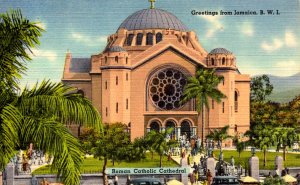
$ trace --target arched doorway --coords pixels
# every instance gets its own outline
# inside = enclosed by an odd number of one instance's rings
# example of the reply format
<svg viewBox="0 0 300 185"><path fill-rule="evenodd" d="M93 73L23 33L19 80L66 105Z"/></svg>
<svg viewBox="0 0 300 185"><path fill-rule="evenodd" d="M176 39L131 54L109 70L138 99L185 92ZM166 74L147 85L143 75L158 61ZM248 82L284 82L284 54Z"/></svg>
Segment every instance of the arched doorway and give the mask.
<svg viewBox="0 0 300 185"><path fill-rule="evenodd" d="M160 126L159 122L155 121L152 121L150 124L150 131L155 130L153 131L159 132L160 130Z"/></svg>
<svg viewBox="0 0 300 185"><path fill-rule="evenodd" d="M189 121L185 120L183 122L182 120L181 127L181 133L180 133L183 138L185 137L186 139L190 140L191 136L191 125Z"/></svg>
<svg viewBox="0 0 300 185"><path fill-rule="evenodd" d="M166 126L166 130L170 128L173 128L173 130L171 134L170 135L171 140L172 139L176 139L175 136L176 135L175 126L176 125L174 121L170 120L169 119L166 123L165 128Z"/></svg>

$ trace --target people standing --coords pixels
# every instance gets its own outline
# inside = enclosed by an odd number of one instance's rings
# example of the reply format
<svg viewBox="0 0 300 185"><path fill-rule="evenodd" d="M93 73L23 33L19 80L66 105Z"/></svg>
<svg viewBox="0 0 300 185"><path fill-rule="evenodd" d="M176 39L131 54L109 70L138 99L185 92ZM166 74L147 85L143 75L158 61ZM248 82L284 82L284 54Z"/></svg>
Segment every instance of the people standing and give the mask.
<svg viewBox="0 0 300 185"><path fill-rule="evenodd" d="M207 176L208 185L211 185L212 181L212 175L209 169L207 171L206 177Z"/></svg>
<svg viewBox="0 0 300 185"><path fill-rule="evenodd" d="M190 153L187 157L187 163L189 167L191 164L191 160Z"/></svg>
<svg viewBox="0 0 300 185"><path fill-rule="evenodd" d="M116 174L114 180L114 185L118 185L118 176Z"/></svg>
<svg viewBox="0 0 300 185"><path fill-rule="evenodd" d="M194 185L195 181L195 174L194 173L190 173L189 177L190 175L190 181L191 185Z"/></svg>

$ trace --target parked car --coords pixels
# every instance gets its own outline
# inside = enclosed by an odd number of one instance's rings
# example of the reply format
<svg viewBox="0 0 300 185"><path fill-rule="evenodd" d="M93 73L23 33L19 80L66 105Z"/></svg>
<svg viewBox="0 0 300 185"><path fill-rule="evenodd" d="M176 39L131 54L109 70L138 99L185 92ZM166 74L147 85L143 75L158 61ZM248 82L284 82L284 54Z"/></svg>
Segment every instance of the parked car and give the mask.
<svg viewBox="0 0 300 185"><path fill-rule="evenodd" d="M159 179L153 178L137 178L135 179L131 179L128 183L128 185L163 185L163 183L161 183Z"/></svg>
<svg viewBox="0 0 300 185"><path fill-rule="evenodd" d="M240 185L239 181L238 181L237 177L231 176L217 176L213 178L213 180L212 185Z"/></svg>

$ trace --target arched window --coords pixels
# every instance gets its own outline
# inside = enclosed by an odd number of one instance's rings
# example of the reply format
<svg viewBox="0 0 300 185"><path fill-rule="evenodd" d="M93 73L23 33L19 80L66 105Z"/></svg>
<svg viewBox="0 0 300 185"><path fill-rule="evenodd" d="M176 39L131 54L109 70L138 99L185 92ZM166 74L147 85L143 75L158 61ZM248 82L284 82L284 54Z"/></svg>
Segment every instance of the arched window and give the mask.
<svg viewBox="0 0 300 185"><path fill-rule="evenodd" d="M172 128L173 129L171 134L170 132L170 137L171 139L175 139L175 133L176 135L175 127L175 123L172 121L170 120L166 122L166 129L168 129Z"/></svg>
<svg viewBox="0 0 300 185"><path fill-rule="evenodd" d="M223 57L222 60L222 65L225 65L225 57Z"/></svg>
<svg viewBox="0 0 300 185"><path fill-rule="evenodd" d="M127 46L131 46L134 35L135 34L129 34L127 38L126 44Z"/></svg>
<svg viewBox="0 0 300 185"><path fill-rule="evenodd" d="M126 110L128 110L129 104L128 97L126 100Z"/></svg>
<svg viewBox="0 0 300 185"><path fill-rule="evenodd" d="M137 36L136 41L136 45L141 45L142 44L143 34L142 33L138 33Z"/></svg>
<svg viewBox="0 0 300 185"><path fill-rule="evenodd" d="M115 62L118 63L118 56L115 56Z"/></svg>
<svg viewBox="0 0 300 185"><path fill-rule="evenodd" d="M162 41L162 35L159 31L156 35L156 43L160 43L158 42Z"/></svg>
<svg viewBox="0 0 300 185"><path fill-rule="evenodd" d="M146 45L153 45L153 34L151 33L147 33L146 41Z"/></svg>
<svg viewBox="0 0 300 185"><path fill-rule="evenodd" d="M150 127L150 131L155 130L153 131L159 132L160 131L160 127L158 122L157 121L153 121L152 123L151 121Z"/></svg>
<svg viewBox="0 0 300 185"><path fill-rule="evenodd" d="M212 100L212 109L214 109L214 100Z"/></svg>
<svg viewBox="0 0 300 185"><path fill-rule="evenodd" d="M105 64L106 64L108 60L106 55L105 57Z"/></svg>
<svg viewBox="0 0 300 185"><path fill-rule="evenodd" d="M211 65L215 65L214 60L215 59L211 58Z"/></svg>
<svg viewBox="0 0 300 185"><path fill-rule="evenodd" d="M109 88L108 87L108 84L106 80L105 82L105 89Z"/></svg>
<svg viewBox="0 0 300 185"><path fill-rule="evenodd" d="M108 115L108 108L106 106L106 113L105 114L107 118Z"/></svg>
<svg viewBox="0 0 300 185"><path fill-rule="evenodd" d="M126 57L126 64L128 64L128 57Z"/></svg>
<svg viewBox="0 0 300 185"><path fill-rule="evenodd" d="M118 101L116 104L116 113L118 113Z"/></svg>
<svg viewBox="0 0 300 185"><path fill-rule="evenodd" d="M116 85L118 85L118 76L116 76Z"/></svg>
<svg viewBox="0 0 300 185"><path fill-rule="evenodd" d="M234 99L235 103L235 112L238 112L238 93L239 92L235 91Z"/></svg>
<svg viewBox="0 0 300 185"><path fill-rule="evenodd" d="M126 81L128 81L128 73L126 73Z"/></svg>
<svg viewBox="0 0 300 185"><path fill-rule="evenodd" d="M187 136L185 137L189 140L191 136L192 132L191 134L191 125L189 121L186 120L182 122L181 125L181 136Z"/></svg>

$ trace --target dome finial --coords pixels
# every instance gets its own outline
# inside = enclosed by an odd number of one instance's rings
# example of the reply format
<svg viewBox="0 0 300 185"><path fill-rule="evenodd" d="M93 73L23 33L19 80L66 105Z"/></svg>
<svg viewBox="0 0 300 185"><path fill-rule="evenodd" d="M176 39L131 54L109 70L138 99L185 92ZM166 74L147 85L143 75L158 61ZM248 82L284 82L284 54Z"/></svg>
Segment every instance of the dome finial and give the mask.
<svg viewBox="0 0 300 185"><path fill-rule="evenodd" d="M154 3L157 1L155 0L149 0L149 1L151 4L150 9L154 9L155 8Z"/></svg>

